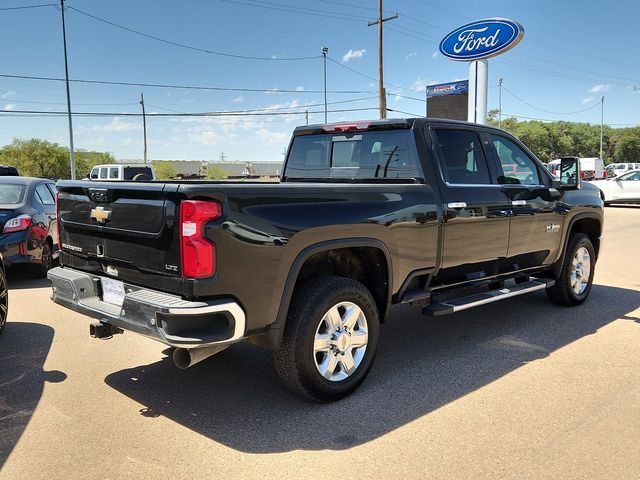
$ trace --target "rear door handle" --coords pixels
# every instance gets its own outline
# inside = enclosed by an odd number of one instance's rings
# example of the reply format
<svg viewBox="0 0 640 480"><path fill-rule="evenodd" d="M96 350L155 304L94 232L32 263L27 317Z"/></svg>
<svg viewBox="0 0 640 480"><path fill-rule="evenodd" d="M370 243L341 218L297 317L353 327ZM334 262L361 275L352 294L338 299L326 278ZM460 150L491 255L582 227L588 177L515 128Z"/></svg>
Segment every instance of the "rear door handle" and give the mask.
<svg viewBox="0 0 640 480"><path fill-rule="evenodd" d="M466 202L451 202L447 204L448 208L453 209L457 209L466 208L467 206Z"/></svg>

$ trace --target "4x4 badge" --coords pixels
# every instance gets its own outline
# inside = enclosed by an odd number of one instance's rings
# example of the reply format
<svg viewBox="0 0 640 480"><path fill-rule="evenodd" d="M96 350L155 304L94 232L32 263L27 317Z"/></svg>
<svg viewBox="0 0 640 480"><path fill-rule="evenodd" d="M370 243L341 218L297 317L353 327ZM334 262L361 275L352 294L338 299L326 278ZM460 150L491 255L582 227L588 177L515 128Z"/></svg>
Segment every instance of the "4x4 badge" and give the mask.
<svg viewBox="0 0 640 480"><path fill-rule="evenodd" d="M110 219L112 211L103 209L105 208L100 206L91 210L90 214L90 218L95 220L99 223L105 223Z"/></svg>
<svg viewBox="0 0 640 480"><path fill-rule="evenodd" d="M546 233L555 233L560 231L560 225L555 223L556 222L552 222L550 225L546 225Z"/></svg>

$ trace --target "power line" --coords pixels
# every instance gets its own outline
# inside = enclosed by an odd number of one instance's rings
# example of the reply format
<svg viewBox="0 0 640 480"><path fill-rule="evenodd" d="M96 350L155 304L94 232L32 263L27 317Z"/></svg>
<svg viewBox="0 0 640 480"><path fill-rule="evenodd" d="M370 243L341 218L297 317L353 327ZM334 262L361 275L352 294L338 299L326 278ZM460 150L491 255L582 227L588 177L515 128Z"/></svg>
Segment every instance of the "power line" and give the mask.
<svg viewBox="0 0 640 480"><path fill-rule="evenodd" d="M417 117L423 117L423 115L420 115L409 112L407 112L400 110L389 108L386 109L391 112L396 112Z"/></svg>
<svg viewBox="0 0 640 480"><path fill-rule="evenodd" d="M255 7L259 8L286 12L318 17L322 17L355 22L360 22L362 17L343 14L336 12L326 13L312 12L304 11L309 9L302 9L301 7L285 6L279 7L245 2L234 0L219 0L225 3L235 4L237 5ZM294 8L300 9L295 11Z"/></svg>
<svg viewBox="0 0 640 480"><path fill-rule="evenodd" d="M289 61L308 60L320 58L320 56L294 57L268 57L250 56L217 51L201 48L165 39L124 26L73 7L67 7L68 9L98 21L140 36L174 46L194 51L215 55L233 58L251 60L274 61Z"/></svg>
<svg viewBox="0 0 640 480"><path fill-rule="evenodd" d="M541 112L557 115L570 115L582 113L586 111L590 110L598 106L598 104L595 104L580 110L572 112L558 112L546 110L535 106L523 99L518 96L512 92L503 85L502 88L513 97L532 108L536 110L543 111Z"/></svg>
<svg viewBox="0 0 640 480"><path fill-rule="evenodd" d="M221 87L205 86L183 85L133 82L98 80L76 79L70 79L69 82L88 84L113 85L143 87L162 88L195 90L228 91L247 92L270 93L294 93L298 94L311 93L323 93L323 90L309 90L287 89L271 88L267 89L234 87ZM32 76L9 74L0 74L0 78L8 78L34 80L49 81L64 81L64 78L37 76ZM327 93L336 94L371 94L371 91L353 90L334 90Z"/></svg>
<svg viewBox="0 0 640 480"><path fill-rule="evenodd" d="M327 57L329 61L330 61L358 75L363 77L377 82L378 78L373 77L363 73L344 64L330 57ZM385 84L402 90L414 92L414 90L396 85L389 82L385 80ZM391 27L386 27L389 28Z"/></svg>
<svg viewBox="0 0 640 480"><path fill-rule="evenodd" d="M46 7L56 7L57 5L52 3L49 3L45 4L40 4L23 6L9 7L4 7L0 8L0 11L10 11L17 10L32 9Z"/></svg>
<svg viewBox="0 0 640 480"><path fill-rule="evenodd" d="M223 112L183 113L146 113L146 117L231 117L254 116L283 116L313 114L319 114L324 113L324 110L316 111L306 111L275 112L264 111L260 112ZM97 117L141 117L143 113L115 112L71 112L74 116ZM0 110L0 114L13 115L52 116L66 116L67 112L60 112L29 110ZM342 109L330 110L329 113L339 113L363 111L378 110L378 107L363 107L365 108Z"/></svg>

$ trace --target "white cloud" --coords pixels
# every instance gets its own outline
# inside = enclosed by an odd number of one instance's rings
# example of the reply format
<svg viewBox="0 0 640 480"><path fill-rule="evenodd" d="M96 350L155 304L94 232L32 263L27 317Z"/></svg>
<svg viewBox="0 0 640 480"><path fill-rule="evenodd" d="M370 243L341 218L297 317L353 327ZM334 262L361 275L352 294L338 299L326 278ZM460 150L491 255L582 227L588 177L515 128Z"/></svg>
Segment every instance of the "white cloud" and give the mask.
<svg viewBox="0 0 640 480"><path fill-rule="evenodd" d="M425 91L428 80L423 78L419 76L412 84L410 88L416 91Z"/></svg>
<svg viewBox="0 0 640 480"><path fill-rule="evenodd" d="M434 51L431 56L434 60L438 58L439 57L439 53L438 51Z"/></svg>
<svg viewBox="0 0 640 480"><path fill-rule="evenodd" d="M584 97L581 99L581 103L584 104L590 103L590 102L594 100L594 97L592 96L588 97Z"/></svg>
<svg viewBox="0 0 640 480"><path fill-rule="evenodd" d="M289 134L286 133L267 130L266 128L260 128L256 133L259 139L267 143L273 144L278 143L283 143L287 142L289 138Z"/></svg>
<svg viewBox="0 0 640 480"><path fill-rule="evenodd" d="M273 88L266 91L265 90L265 94L280 94L283 92L280 92L278 88Z"/></svg>
<svg viewBox="0 0 640 480"><path fill-rule="evenodd" d="M16 105L11 103L6 103L4 107L4 110L14 110Z"/></svg>
<svg viewBox="0 0 640 480"><path fill-rule="evenodd" d="M361 58L365 55L366 51L366 49L354 50L350 49L343 55L342 60L342 62L345 63L353 59L360 58Z"/></svg>
<svg viewBox="0 0 640 480"><path fill-rule="evenodd" d="M233 103L243 103L245 99L244 98L243 96L237 96L233 101Z"/></svg>
<svg viewBox="0 0 640 480"><path fill-rule="evenodd" d="M16 92L12 90L8 90L10 91L7 91L3 94L0 97L2 98L6 98L12 96L16 94Z"/></svg>
<svg viewBox="0 0 640 480"><path fill-rule="evenodd" d="M304 91L305 89L305 87L303 86L297 86L295 90L298 91Z"/></svg>
<svg viewBox="0 0 640 480"><path fill-rule="evenodd" d="M606 92L610 90L611 85L609 84L596 84L591 89L590 87L589 92L593 93Z"/></svg>
<svg viewBox="0 0 640 480"><path fill-rule="evenodd" d="M105 125L103 124L95 124L88 128L83 126L78 129L82 130L84 129L93 131L116 132L122 132L129 131L138 130L142 128L141 124L134 122L128 122L124 121L119 117L114 117L111 122Z"/></svg>
<svg viewBox="0 0 640 480"><path fill-rule="evenodd" d="M418 52L414 51L413 52L409 52L405 57L405 60L407 60L418 55Z"/></svg>
<svg viewBox="0 0 640 480"><path fill-rule="evenodd" d="M215 131L207 130L208 131L203 131L195 135L191 135L191 139L199 142L205 145L212 145L216 143L218 139L218 135Z"/></svg>

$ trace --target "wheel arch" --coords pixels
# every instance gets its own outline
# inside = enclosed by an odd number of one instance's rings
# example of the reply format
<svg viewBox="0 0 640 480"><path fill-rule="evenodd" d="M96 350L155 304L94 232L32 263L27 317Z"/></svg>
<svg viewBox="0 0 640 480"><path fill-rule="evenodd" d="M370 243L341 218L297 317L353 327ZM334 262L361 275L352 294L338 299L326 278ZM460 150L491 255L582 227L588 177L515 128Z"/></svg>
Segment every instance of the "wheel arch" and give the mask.
<svg viewBox="0 0 640 480"><path fill-rule="evenodd" d="M586 212L575 216L571 219L567 228L561 251L559 258L553 265L551 269L553 278L556 278L560 275L570 237L572 233L583 233L588 236L592 243L596 254L596 260L600 254L602 230L603 226L601 217L592 213Z"/></svg>
<svg viewBox="0 0 640 480"><path fill-rule="evenodd" d="M281 341L288 311L296 285L301 281L321 275L332 274L351 278L361 282L371 291L378 307L381 323L384 319L391 301L392 287L392 266L391 257L386 246L382 241L371 238L348 238L320 242L306 247L295 258L289 270L282 293L275 322L270 326L267 338L255 339L257 344L270 348L276 348ZM374 265L365 264L367 259L372 260ZM384 268L376 268L382 261Z"/></svg>

